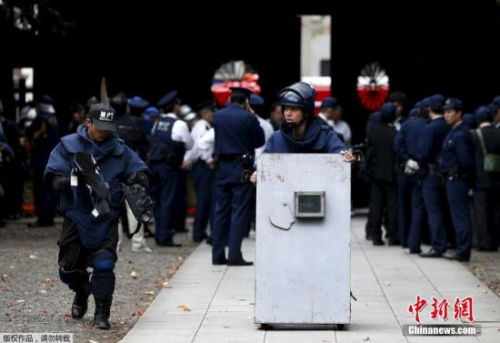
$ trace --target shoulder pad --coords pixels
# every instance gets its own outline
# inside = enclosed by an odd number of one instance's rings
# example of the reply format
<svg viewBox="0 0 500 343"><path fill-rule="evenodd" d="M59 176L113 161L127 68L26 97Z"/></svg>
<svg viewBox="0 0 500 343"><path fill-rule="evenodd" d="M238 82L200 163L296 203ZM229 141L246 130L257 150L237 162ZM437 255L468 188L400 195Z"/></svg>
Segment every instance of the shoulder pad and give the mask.
<svg viewBox="0 0 500 343"><path fill-rule="evenodd" d="M75 153L82 150L83 142L79 140L81 139L77 133L73 133L73 134L68 135L61 138L61 142L65 149L70 153Z"/></svg>

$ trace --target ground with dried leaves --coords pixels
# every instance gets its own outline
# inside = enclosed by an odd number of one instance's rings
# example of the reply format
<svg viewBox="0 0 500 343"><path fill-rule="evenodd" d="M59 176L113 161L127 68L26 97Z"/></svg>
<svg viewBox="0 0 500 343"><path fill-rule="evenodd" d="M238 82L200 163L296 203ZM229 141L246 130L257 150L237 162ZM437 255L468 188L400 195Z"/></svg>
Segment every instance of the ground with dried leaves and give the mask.
<svg viewBox="0 0 500 343"><path fill-rule="evenodd" d="M162 288L168 287L168 281L196 245L192 243L191 234L177 234L175 240L184 244L183 248L169 248L156 246L152 238L148 238L148 244L155 250L152 254L130 252L130 243L126 237L116 267L116 287L110 320L112 327L109 331L96 330L92 325L94 302L90 297L88 312L82 320L71 319L70 310L74 294L59 281L57 261L58 248L56 244L61 224L48 228L27 229L25 222L12 222L0 230L0 332L13 332L74 333L74 342L116 342L128 332L142 315L150 303Z"/></svg>

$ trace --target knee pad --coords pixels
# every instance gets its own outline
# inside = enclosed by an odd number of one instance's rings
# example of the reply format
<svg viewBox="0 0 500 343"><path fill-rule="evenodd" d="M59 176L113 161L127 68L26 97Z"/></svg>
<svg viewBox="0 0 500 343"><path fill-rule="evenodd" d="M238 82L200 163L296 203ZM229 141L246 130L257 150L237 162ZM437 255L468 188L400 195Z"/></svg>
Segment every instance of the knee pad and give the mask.
<svg viewBox="0 0 500 343"><path fill-rule="evenodd" d="M88 284L89 280L89 275L87 271L78 269L74 270L67 270L62 267L59 267L59 275L62 282L66 284L72 289L76 289Z"/></svg>
<svg viewBox="0 0 500 343"><path fill-rule="evenodd" d="M90 265L93 269L94 273L110 272L113 271L116 258L114 254L111 251L104 249L99 250L90 257Z"/></svg>

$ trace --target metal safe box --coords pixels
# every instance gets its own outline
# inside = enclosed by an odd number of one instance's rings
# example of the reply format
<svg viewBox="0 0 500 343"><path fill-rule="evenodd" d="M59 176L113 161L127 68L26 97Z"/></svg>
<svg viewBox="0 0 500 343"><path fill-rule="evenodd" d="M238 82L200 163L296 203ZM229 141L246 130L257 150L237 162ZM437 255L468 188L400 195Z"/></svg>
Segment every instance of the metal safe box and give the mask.
<svg viewBox="0 0 500 343"><path fill-rule="evenodd" d="M256 246L256 284L255 323L262 324L350 324L350 164L343 161L343 157L337 154L264 154L259 157L257 173Z"/></svg>

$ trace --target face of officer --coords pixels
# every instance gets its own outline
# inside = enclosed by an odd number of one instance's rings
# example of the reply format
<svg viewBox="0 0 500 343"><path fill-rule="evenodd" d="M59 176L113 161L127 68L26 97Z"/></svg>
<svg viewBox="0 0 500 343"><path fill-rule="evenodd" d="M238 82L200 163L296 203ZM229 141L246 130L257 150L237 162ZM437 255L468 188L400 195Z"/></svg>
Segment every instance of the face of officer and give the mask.
<svg viewBox="0 0 500 343"><path fill-rule="evenodd" d="M493 121L496 125L496 123L500 123L500 108L495 110L493 118Z"/></svg>
<svg viewBox="0 0 500 343"><path fill-rule="evenodd" d="M332 112L331 119L336 123L340 121L342 117L342 108L339 106L335 107L337 108L332 109Z"/></svg>
<svg viewBox="0 0 500 343"><path fill-rule="evenodd" d="M91 119L87 119L86 121L86 125L88 129L87 131L87 135L94 141L98 143L101 143L105 141L110 136L111 132L109 131L104 131L98 130L96 126L92 121Z"/></svg>
<svg viewBox="0 0 500 343"><path fill-rule="evenodd" d="M275 105L272 112L271 113L271 120L275 123L276 123L280 124L283 120L283 114L281 105L279 104L280 105Z"/></svg>
<svg viewBox="0 0 500 343"><path fill-rule="evenodd" d="M461 122L462 112L460 111L458 111L454 109L448 109L444 111L444 116L446 121L449 125L453 126L459 122L460 120Z"/></svg>
<svg viewBox="0 0 500 343"><path fill-rule="evenodd" d="M284 117L285 121L289 126L294 127L298 126L304 122L304 113L302 108L301 107L289 106L284 106Z"/></svg>
<svg viewBox="0 0 500 343"><path fill-rule="evenodd" d="M214 117L214 112L210 109L203 109L201 112L201 117L205 120L210 123L213 123Z"/></svg>

